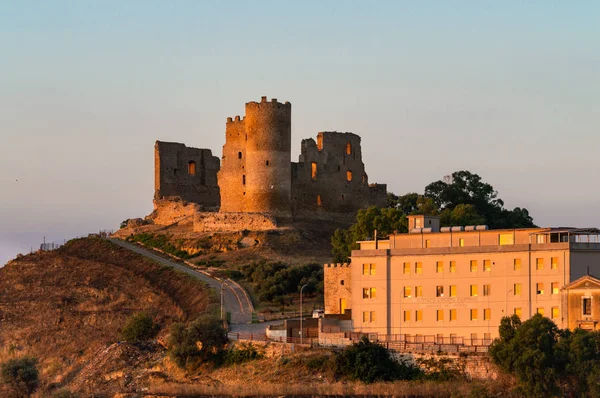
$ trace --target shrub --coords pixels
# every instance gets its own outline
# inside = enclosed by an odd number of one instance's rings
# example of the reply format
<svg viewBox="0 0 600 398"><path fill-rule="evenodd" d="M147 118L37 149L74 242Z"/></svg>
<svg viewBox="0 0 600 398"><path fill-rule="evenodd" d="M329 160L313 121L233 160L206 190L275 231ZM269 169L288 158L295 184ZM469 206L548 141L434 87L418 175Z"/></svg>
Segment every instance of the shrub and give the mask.
<svg viewBox="0 0 600 398"><path fill-rule="evenodd" d="M2 364L0 370L0 377L3 383L8 385L15 397L28 397L36 390L39 384L37 365L37 359L29 357L22 357L24 358L12 359Z"/></svg>
<svg viewBox="0 0 600 398"><path fill-rule="evenodd" d="M121 332L121 338L130 343L134 343L150 339L155 336L158 328L151 317L145 313L137 313L128 318Z"/></svg>
<svg viewBox="0 0 600 398"><path fill-rule="evenodd" d="M337 374L346 376L353 380L359 380L365 383L372 383L378 381L411 380L421 376L421 372L419 368L413 365L406 363L399 363L393 360L388 350L378 344L369 341L367 337L363 337L358 343L353 344L345 349L336 358L336 362L335 366Z"/></svg>
<svg viewBox="0 0 600 398"><path fill-rule="evenodd" d="M315 356L307 358L305 362L305 366L310 370L315 371L324 371L331 367L331 357L328 355L318 355L320 356Z"/></svg>
<svg viewBox="0 0 600 398"><path fill-rule="evenodd" d="M206 361L217 363L221 361L224 347L228 340L226 332L220 320L213 316L207 315L203 315L187 325L181 323L177 323L172 326L169 342L169 346L170 356L179 367L192 370L198 366L201 362Z"/></svg>
<svg viewBox="0 0 600 398"><path fill-rule="evenodd" d="M231 349L225 353L224 362L229 365L238 364L249 361L262 358L263 357L263 353L257 350L255 346L249 343L241 343L239 346L235 346Z"/></svg>

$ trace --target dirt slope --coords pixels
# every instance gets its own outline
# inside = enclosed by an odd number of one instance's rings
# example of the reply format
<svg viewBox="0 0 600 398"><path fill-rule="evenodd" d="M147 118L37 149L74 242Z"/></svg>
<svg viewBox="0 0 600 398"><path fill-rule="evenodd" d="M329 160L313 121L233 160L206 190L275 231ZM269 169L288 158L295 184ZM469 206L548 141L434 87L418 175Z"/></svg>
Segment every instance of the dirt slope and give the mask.
<svg viewBox="0 0 600 398"><path fill-rule="evenodd" d="M88 238L73 241L57 251L36 253L13 260L0 270L0 361L23 355L36 356L40 362L42 389L47 392L65 387L82 392L119 390L132 381L130 375L125 374L137 363L160 353L162 348L158 346L143 348L118 345L109 350L117 353L124 367L121 371L115 358L102 366L92 367L95 377L79 377L82 369L90 369L89 362L101 358L101 353L119 340L119 332L128 316L139 311L149 312L162 327L159 337L165 335L169 325L175 321L192 318L205 311L213 298L205 286L197 280L155 263L103 240Z"/></svg>

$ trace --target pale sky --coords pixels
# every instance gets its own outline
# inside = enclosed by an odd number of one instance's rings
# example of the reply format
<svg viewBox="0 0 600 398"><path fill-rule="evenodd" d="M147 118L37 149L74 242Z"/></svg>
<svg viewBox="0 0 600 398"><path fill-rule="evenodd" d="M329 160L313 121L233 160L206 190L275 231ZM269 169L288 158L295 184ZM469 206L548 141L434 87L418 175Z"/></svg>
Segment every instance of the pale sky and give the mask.
<svg viewBox="0 0 600 398"><path fill-rule="evenodd" d="M155 140L174 141L211 150L220 157L227 116L243 115L245 101L258 101L263 95L292 103L292 156L296 161L301 139L315 136L320 131L349 131L361 135L363 155L370 181L385 183L393 193L423 192L425 185L462 168L478 174L497 189L508 207L526 207L540 226L600 226L600 185L597 181L600 115L600 3L596 1L406 1L296 1L59 1L45 2L0 0L0 264L46 240L58 241L102 229L115 229L123 219L146 216L152 209L153 181L153 147Z"/></svg>

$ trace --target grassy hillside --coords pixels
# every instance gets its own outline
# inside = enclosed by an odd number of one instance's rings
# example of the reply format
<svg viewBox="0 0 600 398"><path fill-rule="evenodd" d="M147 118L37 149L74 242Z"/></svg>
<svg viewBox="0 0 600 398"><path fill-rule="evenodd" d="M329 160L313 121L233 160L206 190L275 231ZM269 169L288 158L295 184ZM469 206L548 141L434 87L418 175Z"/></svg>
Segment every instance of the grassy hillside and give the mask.
<svg viewBox="0 0 600 398"><path fill-rule="evenodd" d="M124 367L135 367L137 362L148 360L161 351L162 347L141 348L127 345L111 345L119 341L119 333L127 317L134 313L143 312L151 314L160 326L159 339L167 333L168 326L176 321L190 319L208 310L212 298L207 288L198 280L155 263L103 240L88 238L71 241L61 249L51 252L41 252L21 257L12 261L0 270L0 361L29 354L40 360L41 389L48 392L64 387L83 392L120 390L127 383L123 375L107 375ZM100 362L90 367L90 361Z"/></svg>

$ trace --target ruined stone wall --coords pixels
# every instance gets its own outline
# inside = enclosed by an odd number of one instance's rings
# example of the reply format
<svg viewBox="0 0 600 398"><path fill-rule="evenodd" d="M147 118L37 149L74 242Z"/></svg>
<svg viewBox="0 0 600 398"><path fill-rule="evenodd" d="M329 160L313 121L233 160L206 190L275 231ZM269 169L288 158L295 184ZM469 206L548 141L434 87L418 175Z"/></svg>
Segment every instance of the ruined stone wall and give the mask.
<svg viewBox="0 0 600 398"><path fill-rule="evenodd" d="M353 216L356 211L374 204L385 204L386 190L386 185L380 184L369 185L361 153L361 138L354 133L322 132L317 135L317 141L310 139L303 140L299 162L292 165L292 211L295 216L310 218L327 218L326 213L338 213Z"/></svg>
<svg viewBox="0 0 600 398"><path fill-rule="evenodd" d="M279 216L290 217L291 179L291 103L282 104L273 99L269 102L262 96L261 103L252 102L246 103L246 114L243 120L238 117L233 121L230 117L227 122L226 142L223 148L222 168L218 176L222 195L221 212L266 212Z"/></svg>
<svg viewBox="0 0 600 398"><path fill-rule="evenodd" d="M262 213L240 213L202 212L197 212L193 217L193 232L224 232L248 230L253 231L261 231L277 229L277 223L275 217L271 215Z"/></svg>
<svg viewBox="0 0 600 398"><path fill-rule="evenodd" d="M155 199L162 199L178 197L186 201L192 202L207 207L217 207L220 203L220 194L217 179L217 173L219 169L219 158L212 156L211 150L186 147L185 144L155 141Z"/></svg>
<svg viewBox="0 0 600 398"><path fill-rule="evenodd" d="M349 264L336 264L324 264L324 294L325 314L342 314L342 300L345 300L345 309L352 309L351 292L351 268Z"/></svg>
<svg viewBox="0 0 600 398"><path fill-rule="evenodd" d="M170 199L154 199L154 211L148 216L156 225L170 225L184 220L189 217L191 217L200 211L201 207L197 204L192 202L188 202L178 198L174 200Z"/></svg>

